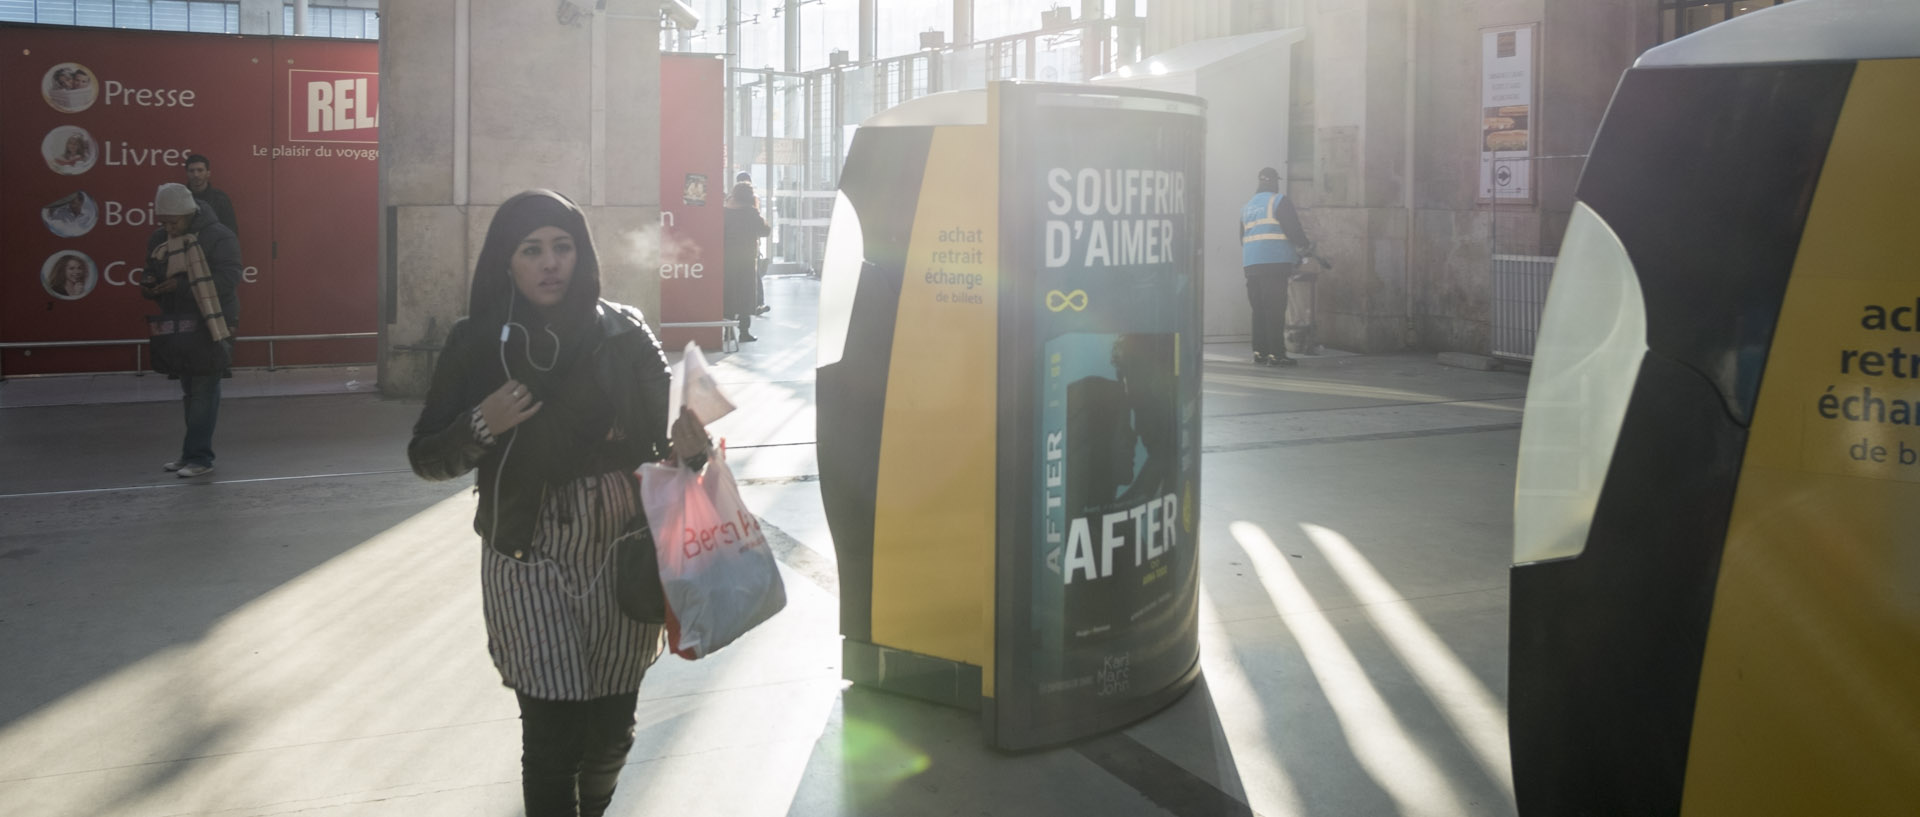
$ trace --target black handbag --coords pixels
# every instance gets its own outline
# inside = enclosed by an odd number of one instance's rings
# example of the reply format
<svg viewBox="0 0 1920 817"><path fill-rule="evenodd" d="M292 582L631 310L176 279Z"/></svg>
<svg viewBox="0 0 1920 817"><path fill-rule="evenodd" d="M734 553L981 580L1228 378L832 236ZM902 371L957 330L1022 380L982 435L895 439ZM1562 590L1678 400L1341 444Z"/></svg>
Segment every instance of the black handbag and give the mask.
<svg viewBox="0 0 1920 817"><path fill-rule="evenodd" d="M227 345L213 340L199 315L186 313L147 316L149 332L149 349L152 369L158 373L179 376L204 376L222 374L231 366L231 360Z"/></svg>
<svg viewBox="0 0 1920 817"><path fill-rule="evenodd" d="M654 539L644 513L636 513L616 541L614 588L617 602L623 614L636 621L651 624L666 624L666 603L663 586L660 579Z"/></svg>

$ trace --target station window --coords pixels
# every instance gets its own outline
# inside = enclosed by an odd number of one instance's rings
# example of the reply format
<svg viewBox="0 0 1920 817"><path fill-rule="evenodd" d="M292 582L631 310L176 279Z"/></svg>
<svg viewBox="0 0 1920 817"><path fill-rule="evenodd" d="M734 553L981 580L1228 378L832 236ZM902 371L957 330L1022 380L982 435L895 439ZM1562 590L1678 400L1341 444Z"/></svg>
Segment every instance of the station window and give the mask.
<svg viewBox="0 0 1920 817"><path fill-rule="evenodd" d="M941 32L948 42L952 40L953 0L889 0L875 5L875 37L876 56L883 58L915 54L921 49L920 35L924 32Z"/></svg>
<svg viewBox="0 0 1920 817"><path fill-rule="evenodd" d="M1789 0L1658 0L1660 15L1660 41L1664 42L1694 33L1719 22L1783 3Z"/></svg>
<svg viewBox="0 0 1920 817"><path fill-rule="evenodd" d="M314 5L309 4L307 36L318 37L362 39L379 39L379 16L377 11L370 9ZM282 34L290 36L294 34L294 7L286 4L283 8Z"/></svg>
<svg viewBox="0 0 1920 817"><path fill-rule="evenodd" d="M0 0L0 22L16 22L108 28L141 29L233 34L239 32L239 3L214 0Z"/></svg>

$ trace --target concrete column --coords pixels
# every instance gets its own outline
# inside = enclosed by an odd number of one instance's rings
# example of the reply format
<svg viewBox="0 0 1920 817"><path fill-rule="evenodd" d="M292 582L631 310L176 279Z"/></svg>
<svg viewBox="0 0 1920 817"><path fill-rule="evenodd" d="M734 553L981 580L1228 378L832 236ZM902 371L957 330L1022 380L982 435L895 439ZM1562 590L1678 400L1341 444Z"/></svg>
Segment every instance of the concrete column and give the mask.
<svg viewBox="0 0 1920 817"><path fill-rule="evenodd" d="M1103 22L1095 23L1105 19L1104 0L1081 0L1077 21L1083 25L1082 46L1081 53L1083 77L1090 78L1099 75L1116 66L1108 66L1105 60L1108 26Z"/></svg>
<svg viewBox="0 0 1920 817"><path fill-rule="evenodd" d="M474 261L493 213L504 199L527 188L546 187L568 196L585 209L599 256L604 297L638 306L650 316L658 312L658 282L650 249L658 230L659 10L651 0L573 0L555 5L507 0L386 0L382 4L381 74L383 111L381 140L382 264L380 382L384 393L400 397L424 394L437 352L453 322L463 315Z"/></svg>
<svg viewBox="0 0 1920 817"><path fill-rule="evenodd" d="M740 0L724 0L723 23L725 35L725 76L723 82L726 92L726 103L724 107L724 132L725 152L728 169L722 185L730 184L733 171L740 166L736 158L739 128L738 111L740 76L735 70L743 67L741 48L741 15Z"/></svg>
<svg viewBox="0 0 1920 817"><path fill-rule="evenodd" d="M785 0L783 15L784 39L784 70L791 73L798 73L801 69L801 0Z"/></svg>
<svg viewBox="0 0 1920 817"><path fill-rule="evenodd" d="M239 19L240 35L279 35L283 32L282 0L240 0Z"/></svg>
<svg viewBox="0 0 1920 817"><path fill-rule="evenodd" d="M858 28L857 35L858 49L856 60L863 63L877 59L877 50L876 29L877 25L876 0L858 0Z"/></svg>
<svg viewBox="0 0 1920 817"><path fill-rule="evenodd" d="M1299 203L1306 230L1337 269L1319 281L1317 324L1321 338L1337 348L1376 352L1407 348L1486 353L1490 344L1492 255L1497 252L1551 253L1561 238L1582 161L1621 73L1653 41L1658 12L1643 0L1345 0L1191 0L1150 4L1147 53L1268 23L1308 28L1308 40L1296 47L1289 129L1288 193ZM1532 180L1538 203L1487 204L1477 200L1482 117L1480 73L1483 28L1540 23L1531 128L1536 158ZM1228 11L1235 15L1231 32L1219 28Z"/></svg>
<svg viewBox="0 0 1920 817"><path fill-rule="evenodd" d="M1333 347L1377 353L1405 348L1410 340L1409 288L1413 283L1407 250L1409 222L1404 192L1412 170L1407 164L1407 13L1409 0L1357 0L1335 4L1318 4L1307 14L1312 38L1311 80L1313 168L1289 168L1306 231L1337 270L1321 278L1317 320L1320 337ZM1298 178L1311 175L1312 184L1299 184Z"/></svg>
<svg viewBox="0 0 1920 817"><path fill-rule="evenodd" d="M741 21L740 0L725 0L723 25L725 30L725 49L730 68L741 67L741 40L740 33Z"/></svg>
<svg viewBox="0 0 1920 817"><path fill-rule="evenodd" d="M974 0L953 0L953 16L949 40L951 44L957 46L969 44L973 41L973 20ZM1131 3L1133 0L1122 0L1122 2Z"/></svg>

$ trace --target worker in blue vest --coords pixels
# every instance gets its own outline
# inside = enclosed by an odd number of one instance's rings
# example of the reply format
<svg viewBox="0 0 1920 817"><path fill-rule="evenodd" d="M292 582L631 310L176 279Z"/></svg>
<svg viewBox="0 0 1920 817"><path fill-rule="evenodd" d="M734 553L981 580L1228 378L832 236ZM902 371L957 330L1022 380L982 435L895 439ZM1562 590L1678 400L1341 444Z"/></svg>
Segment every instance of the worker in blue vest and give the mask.
<svg viewBox="0 0 1920 817"><path fill-rule="evenodd" d="M1280 191L1280 173L1270 166L1259 170L1257 191L1242 209L1243 265L1252 313L1252 347L1256 364L1276 366L1293 366L1297 363L1286 354L1285 335L1289 283L1303 257L1309 254L1310 246L1292 201Z"/></svg>

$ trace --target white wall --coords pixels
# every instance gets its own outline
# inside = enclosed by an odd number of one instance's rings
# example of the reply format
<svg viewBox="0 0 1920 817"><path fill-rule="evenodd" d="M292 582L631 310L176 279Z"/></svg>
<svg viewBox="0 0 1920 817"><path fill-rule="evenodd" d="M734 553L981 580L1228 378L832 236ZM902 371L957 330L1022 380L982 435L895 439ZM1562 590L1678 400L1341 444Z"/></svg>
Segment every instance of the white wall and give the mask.
<svg viewBox="0 0 1920 817"><path fill-rule="evenodd" d="M1251 315L1241 263L1240 209L1254 192L1259 169L1274 166L1287 178L1288 134L1291 44L1281 43L1273 47L1254 50L1211 66L1201 72L1199 95L1208 100L1206 270L1204 334L1208 339L1251 335Z"/></svg>
<svg viewBox="0 0 1920 817"><path fill-rule="evenodd" d="M1173 70L1164 75L1140 74L1128 78L1104 77L1099 83L1195 95L1207 100L1206 175L1204 246L1203 336L1208 340L1250 337L1251 316L1241 262L1239 213L1254 191L1258 170L1269 165L1287 173L1291 49L1290 34L1275 33L1266 43L1249 48L1245 42L1220 41L1213 46L1223 51L1245 49L1189 71ZM1187 45L1181 53L1208 46L1206 42ZM1141 65L1150 67L1156 60L1150 56Z"/></svg>

